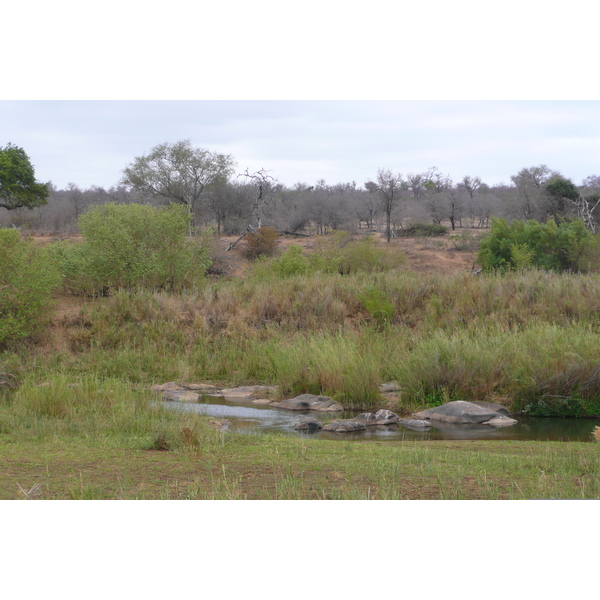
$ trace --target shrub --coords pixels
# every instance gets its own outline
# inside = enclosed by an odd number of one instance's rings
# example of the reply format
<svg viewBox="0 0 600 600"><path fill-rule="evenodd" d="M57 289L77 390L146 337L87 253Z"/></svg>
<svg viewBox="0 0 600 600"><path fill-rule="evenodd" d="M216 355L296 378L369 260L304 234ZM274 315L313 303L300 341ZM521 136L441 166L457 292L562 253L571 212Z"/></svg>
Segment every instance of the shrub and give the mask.
<svg viewBox="0 0 600 600"><path fill-rule="evenodd" d="M290 245L286 251L278 258L272 261L270 267L276 274L282 277L286 277L298 275L303 275L307 273L309 269L309 259L304 255L301 247L296 245Z"/></svg>
<svg viewBox="0 0 600 600"><path fill-rule="evenodd" d="M395 314L395 308L393 304L385 294L379 288L373 287L365 291L360 298L363 304L377 328L381 329L393 321Z"/></svg>
<svg viewBox="0 0 600 600"><path fill-rule="evenodd" d="M60 283L59 273L47 255L46 249L39 247L32 241L22 241L19 231L12 229L0 229L0 347L38 332L46 324L48 311L51 306L51 295Z"/></svg>
<svg viewBox="0 0 600 600"><path fill-rule="evenodd" d="M263 256L273 256L277 248L279 235L276 230L267 226L263 226L256 231L248 234L245 240L246 244L245 253L246 257L253 259Z"/></svg>
<svg viewBox="0 0 600 600"><path fill-rule="evenodd" d="M79 226L84 240L81 244L63 243L55 244L52 251L65 278L64 286L71 292L91 295L106 294L108 290L125 289L143 289L176 291L195 286L202 282L210 262L206 246L202 239L188 237L190 215L184 206L172 204L167 207L154 208L146 205L124 205L109 204L96 207L80 217Z"/></svg>
<svg viewBox="0 0 600 600"><path fill-rule="evenodd" d="M404 236L427 237L445 235L448 231L448 227L437 224L431 224L416 222L403 229L396 231L397 235Z"/></svg>
<svg viewBox="0 0 600 600"><path fill-rule="evenodd" d="M404 255L398 250L394 248L377 248L374 238L370 236L360 240L352 240L346 232L337 232L327 239L320 242L315 252L309 256L309 261L312 271L330 272L337 272L344 275L361 272L381 272L390 270L399 266L404 263Z"/></svg>
<svg viewBox="0 0 600 600"><path fill-rule="evenodd" d="M556 271L579 271L586 267L586 258L589 258L591 249L598 246L592 232L587 230L583 220L563 221L558 224L552 220L544 224L532 220L526 221L514 220L509 224L505 219L493 218L489 234L482 240L478 256L478 260L484 270L489 271L495 270L506 271L532 267Z"/></svg>

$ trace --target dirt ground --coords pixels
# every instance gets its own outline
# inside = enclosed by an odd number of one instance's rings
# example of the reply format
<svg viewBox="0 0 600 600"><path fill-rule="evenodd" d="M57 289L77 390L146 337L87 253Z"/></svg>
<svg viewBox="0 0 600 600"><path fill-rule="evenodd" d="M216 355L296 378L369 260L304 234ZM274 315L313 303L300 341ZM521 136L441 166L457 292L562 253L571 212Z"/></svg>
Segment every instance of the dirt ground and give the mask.
<svg viewBox="0 0 600 600"><path fill-rule="evenodd" d="M402 268L407 271L420 273L451 274L473 270L477 252L476 238L481 235L481 231L471 230L462 230L459 235L464 234L471 242L466 244L455 242L450 235L430 237L401 237L392 239L389 245L402 251L406 257L406 261ZM229 266L228 271L235 276L244 276L251 264L243 255L243 240L231 252L225 252L226 247L237 240L240 236L225 236L218 239L219 255ZM314 249L318 238L286 235L280 237L278 244L278 250L283 251L291 244L302 246L308 252ZM376 245L383 247L388 246L383 232L376 232L375 237Z"/></svg>

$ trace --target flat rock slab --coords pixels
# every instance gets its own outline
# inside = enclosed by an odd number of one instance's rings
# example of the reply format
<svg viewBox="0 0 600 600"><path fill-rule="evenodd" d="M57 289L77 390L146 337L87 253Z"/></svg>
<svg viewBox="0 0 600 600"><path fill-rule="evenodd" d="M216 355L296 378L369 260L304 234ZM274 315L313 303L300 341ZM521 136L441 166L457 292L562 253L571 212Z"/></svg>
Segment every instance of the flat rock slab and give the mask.
<svg viewBox="0 0 600 600"><path fill-rule="evenodd" d="M508 417L502 414L497 415L499 416L493 418L488 421L484 422L484 425L495 427L503 427L512 426L518 422L515 418Z"/></svg>
<svg viewBox="0 0 600 600"><path fill-rule="evenodd" d="M307 431L312 432L320 430L323 426L318 420L313 417L305 417L296 423L294 427L295 430Z"/></svg>
<svg viewBox="0 0 600 600"><path fill-rule="evenodd" d="M167 383L155 385L151 387L151 390L157 392L176 391L180 391L184 390L189 391L193 391L201 393L218 391L218 388L210 384L179 383L173 382L167 382Z"/></svg>
<svg viewBox="0 0 600 600"><path fill-rule="evenodd" d="M347 433L366 430L366 427L364 423L354 420L341 420L337 421L334 421L328 424L323 427L323 431L327 431L339 433Z"/></svg>
<svg viewBox="0 0 600 600"><path fill-rule="evenodd" d="M396 424L400 421L400 417L395 413L386 409L382 409L374 413L362 413L352 419L354 421L362 422L366 426L391 425Z"/></svg>
<svg viewBox="0 0 600 600"><path fill-rule="evenodd" d="M432 426L431 422L427 420L421 419L403 419L399 421L400 425L407 428L418 431L423 431L431 428Z"/></svg>
<svg viewBox="0 0 600 600"><path fill-rule="evenodd" d="M303 394L294 398L284 400L281 402L273 402L270 406L274 408L296 411L304 411L309 410L327 412L340 412L344 410L340 404L334 401L330 397L322 396L318 396L311 394Z"/></svg>
<svg viewBox="0 0 600 600"><path fill-rule="evenodd" d="M276 394L278 390L277 386L270 386L254 385L252 386L242 386L235 388L220 389L219 394L227 398L244 399L264 399L266 395Z"/></svg>
<svg viewBox="0 0 600 600"><path fill-rule="evenodd" d="M167 391L160 393L163 400L176 402L189 403L197 403L199 399L200 395L198 393L186 390L176 390L172 391Z"/></svg>
<svg viewBox="0 0 600 600"><path fill-rule="evenodd" d="M455 401L414 414L415 419L425 419L450 423L469 424L483 423L499 416L497 412L470 402L462 401Z"/></svg>

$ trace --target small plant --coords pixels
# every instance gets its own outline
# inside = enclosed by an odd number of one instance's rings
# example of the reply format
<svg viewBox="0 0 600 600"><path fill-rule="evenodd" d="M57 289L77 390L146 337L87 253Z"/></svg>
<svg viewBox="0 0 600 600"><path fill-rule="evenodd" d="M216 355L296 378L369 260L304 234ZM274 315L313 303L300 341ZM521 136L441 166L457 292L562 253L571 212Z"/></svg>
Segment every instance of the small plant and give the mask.
<svg viewBox="0 0 600 600"><path fill-rule="evenodd" d="M381 329L392 322L395 314L395 307L383 292L378 288L371 288L361 295L360 299L371 318L378 328Z"/></svg>
<svg viewBox="0 0 600 600"><path fill-rule="evenodd" d="M279 234L276 230L268 226L263 226L256 231L248 234L245 239L246 247L244 253L247 258L254 259L263 256L273 256L277 249Z"/></svg>

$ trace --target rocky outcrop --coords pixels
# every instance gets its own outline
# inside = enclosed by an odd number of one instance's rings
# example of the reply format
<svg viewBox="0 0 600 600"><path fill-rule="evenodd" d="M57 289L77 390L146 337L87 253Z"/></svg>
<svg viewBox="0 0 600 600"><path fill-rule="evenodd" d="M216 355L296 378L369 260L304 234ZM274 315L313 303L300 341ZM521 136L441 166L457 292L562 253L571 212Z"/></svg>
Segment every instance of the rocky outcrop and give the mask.
<svg viewBox="0 0 600 600"><path fill-rule="evenodd" d="M305 417L296 423L294 427L295 430L305 431L310 432L315 432L323 428L322 424L318 420L313 417Z"/></svg>
<svg viewBox="0 0 600 600"><path fill-rule="evenodd" d="M329 423L323 427L323 431L326 431L340 433L349 433L353 432L366 430L366 427L364 423L354 420L348 419L350 420L345 420L333 421Z"/></svg>
<svg viewBox="0 0 600 600"><path fill-rule="evenodd" d="M293 398L284 400L280 402L274 402L269 405L273 408L296 411L305 411L309 410L313 411L330 412L340 412L344 410L340 404L334 401L330 397L322 396L318 396L311 394L303 394Z"/></svg>
<svg viewBox="0 0 600 600"><path fill-rule="evenodd" d="M421 412L415 413L414 418L420 420L430 420L434 426L436 422L458 424L483 424L497 427L513 425L518 422L505 414L488 407L491 406L501 406L490 403L476 403L464 401L452 401L441 406L435 407ZM505 411L504 407L500 407Z"/></svg>
<svg viewBox="0 0 600 600"><path fill-rule="evenodd" d="M383 409L373 413L362 413L352 419L354 421L361 422L366 426L391 425L396 424L400 421L400 417L395 413L389 410Z"/></svg>

